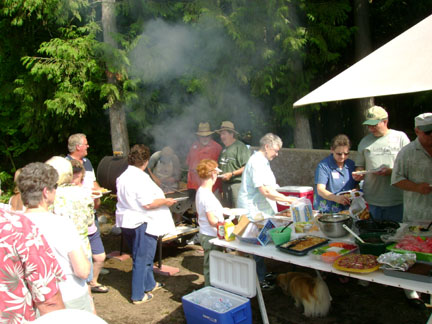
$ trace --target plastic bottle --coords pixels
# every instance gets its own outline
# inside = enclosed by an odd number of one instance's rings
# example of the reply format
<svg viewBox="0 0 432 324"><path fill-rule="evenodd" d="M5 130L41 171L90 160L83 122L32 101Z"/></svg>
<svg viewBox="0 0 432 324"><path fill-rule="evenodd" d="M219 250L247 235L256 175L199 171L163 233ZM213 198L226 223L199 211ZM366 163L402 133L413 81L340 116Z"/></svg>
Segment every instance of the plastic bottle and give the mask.
<svg viewBox="0 0 432 324"><path fill-rule="evenodd" d="M235 236L233 232L235 227L235 226L232 221L227 221L224 226L225 234L225 240L227 241L231 241L235 239Z"/></svg>
<svg viewBox="0 0 432 324"><path fill-rule="evenodd" d="M225 235L225 226L224 228L225 222L223 221L219 221L217 224L217 237L220 239L224 239Z"/></svg>

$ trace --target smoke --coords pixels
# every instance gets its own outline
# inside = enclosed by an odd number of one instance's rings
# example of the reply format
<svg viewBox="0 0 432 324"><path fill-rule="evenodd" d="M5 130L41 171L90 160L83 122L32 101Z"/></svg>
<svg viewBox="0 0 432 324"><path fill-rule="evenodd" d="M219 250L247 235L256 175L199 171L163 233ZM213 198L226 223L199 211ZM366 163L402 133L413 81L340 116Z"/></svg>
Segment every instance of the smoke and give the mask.
<svg viewBox="0 0 432 324"><path fill-rule="evenodd" d="M163 94L164 98L160 98L170 109L159 114L152 122L153 126L143 130L144 134L154 139L153 149L159 150L165 146L171 146L183 161L191 144L196 139L195 135L199 122L209 122L213 130L218 129L222 120L230 120L235 124L236 130L242 133L250 131L254 134L261 134L260 128L265 126L265 119L260 103L250 96L248 89L241 88L235 74L237 66L230 60L235 56L234 47L231 40L227 38L222 27L215 21L208 19L203 20L193 26L181 24L169 24L159 19L148 22L135 48L130 54L130 75L140 79L145 85L146 90L164 88ZM183 79L197 79L199 91L185 91L184 87L173 86L174 82ZM215 133L215 139L219 138Z"/></svg>

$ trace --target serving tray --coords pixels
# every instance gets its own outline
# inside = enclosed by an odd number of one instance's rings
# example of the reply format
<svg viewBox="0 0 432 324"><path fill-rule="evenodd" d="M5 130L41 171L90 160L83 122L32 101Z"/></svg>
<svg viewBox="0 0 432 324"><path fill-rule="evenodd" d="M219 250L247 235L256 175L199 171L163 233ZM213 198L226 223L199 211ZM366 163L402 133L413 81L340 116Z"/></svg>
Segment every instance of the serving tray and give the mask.
<svg viewBox="0 0 432 324"><path fill-rule="evenodd" d="M311 235L307 235L302 237L301 237L285 243L275 246L280 250L287 253L299 256L304 256L310 251L318 247L327 243L329 239Z"/></svg>
<svg viewBox="0 0 432 324"><path fill-rule="evenodd" d="M410 268L406 272L402 271L394 270L383 269L383 273L388 276L391 276L406 279L424 282L432 283L432 264L424 262L417 262Z"/></svg>

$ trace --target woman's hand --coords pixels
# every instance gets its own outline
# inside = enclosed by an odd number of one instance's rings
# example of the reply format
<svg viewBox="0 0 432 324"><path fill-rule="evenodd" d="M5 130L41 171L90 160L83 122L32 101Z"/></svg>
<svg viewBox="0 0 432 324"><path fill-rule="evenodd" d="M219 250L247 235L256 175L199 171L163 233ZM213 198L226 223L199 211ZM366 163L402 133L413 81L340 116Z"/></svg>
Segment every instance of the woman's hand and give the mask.
<svg viewBox="0 0 432 324"><path fill-rule="evenodd" d="M165 205L169 207L170 207L176 203L177 203L177 200L176 200L172 198L166 198L165 201Z"/></svg>
<svg viewBox="0 0 432 324"><path fill-rule="evenodd" d="M335 197L334 201L339 204L344 205L350 205L351 201L349 198L344 195L335 195Z"/></svg>

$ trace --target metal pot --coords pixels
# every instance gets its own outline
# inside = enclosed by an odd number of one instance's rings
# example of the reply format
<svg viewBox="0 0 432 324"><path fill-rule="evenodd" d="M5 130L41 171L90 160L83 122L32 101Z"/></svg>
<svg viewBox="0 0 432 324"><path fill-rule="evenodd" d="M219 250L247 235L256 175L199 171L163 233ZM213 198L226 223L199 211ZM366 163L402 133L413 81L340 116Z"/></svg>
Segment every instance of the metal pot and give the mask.
<svg viewBox="0 0 432 324"><path fill-rule="evenodd" d="M350 228L352 227L353 221L350 215L340 214L324 214L318 217L318 224L321 230L326 236L335 238L344 236L349 233L341 226L344 224Z"/></svg>

